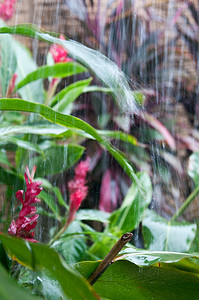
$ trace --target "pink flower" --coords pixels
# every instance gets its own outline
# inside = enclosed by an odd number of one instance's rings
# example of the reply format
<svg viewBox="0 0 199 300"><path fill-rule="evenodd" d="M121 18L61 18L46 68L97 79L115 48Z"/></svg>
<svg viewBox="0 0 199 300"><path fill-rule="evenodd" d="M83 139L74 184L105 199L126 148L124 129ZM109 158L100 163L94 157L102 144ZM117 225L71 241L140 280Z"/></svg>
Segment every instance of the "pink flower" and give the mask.
<svg viewBox="0 0 199 300"><path fill-rule="evenodd" d="M17 220L12 220L11 224L8 230L8 234L23 238L29 241L33 242L37 242L34 238L34 231L32 231L35 227L37 224L38 214L34 214L36 213L36 208L34 204L41 201L35 197L42 191L42 187L40 187L41 183L41 181L33 182L34 175L36 171L36 167L35 165L30 175L30 173L28 168L26 165L26 171L24 175L25 177L26 186L27 188L25 194L23 190L19 190L16 194L16 198L22 203L22 208L19 214L19 216Z"/></svg>
<svg viewBox="0 0 199 300"><path fill-rule="evenodd" d="M69 215L68 214L67 225L68 225L74 220L75 214L81 205L82 201L84 201L86 197L88 192L88 188L86 185L86 177L88 170L89 172L89 167L90 159L88 158L84 161L82 161L76 166L75 171L75 176L73 180L69 181L68 185L70 198Z"/></svg>
<svg viewBox="0 0 199 300"><path fill-rule="evenodd" d="M1 0L0 5L0 18L1 18L5 21L11 19L15 10L15 6L16 0L5 0L2 2Z"/></svg>
<svg viewBox="0 0 199 300"><path fill-rule="evenodd" d="M52 55L55 63L68 62L72 61L72 59L68 57L68 51L67 53L66 49L59 45L55 44L50 47L50 52ZM65 40L64 36L62 35L60 35L60 39Z"/></svg>

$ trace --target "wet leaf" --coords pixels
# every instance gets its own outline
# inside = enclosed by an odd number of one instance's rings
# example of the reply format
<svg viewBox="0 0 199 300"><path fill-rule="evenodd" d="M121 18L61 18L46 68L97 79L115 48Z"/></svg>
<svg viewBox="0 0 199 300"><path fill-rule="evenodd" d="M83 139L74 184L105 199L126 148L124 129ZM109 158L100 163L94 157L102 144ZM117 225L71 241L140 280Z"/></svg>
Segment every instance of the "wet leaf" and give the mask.
<svg viewBox="0 0 199 300"><path fill-rule="evenodd" d="M42 150L39 146L27 141L13 137L2 136L1 138L0 136L0 145L5 145L3 144L11 143L17 145L19 147L27 150L36 152L42 155L43 155L43 151Z"/></svg>
<svg viewBox="0 0 199 300"><path fill-rule="evenodd" d="M0 284L0 299L3 300L27 300L42 299L40 298L36 298L31 295L25 290L19 287L15 281L11 278L4 268L3 268L0 263L0 279L1 277Z"/></svg>
<svg viewBox="0 0 199 300"><path fill-rule="evenodd" d="M34 25L30 24L23 24L10 27L4 27L0 28L0 33L5 33L18 34L35 38L44 41L58 44L66 48L70 56L74 58L77 61L81 63L86 67L101 80L104 84L110 88L112 93L116 99L119 106L122 111L126 112L127 109L129 113L130 112L135 113L138 111L136 101L135 101L131 90L125 77L123 72L110 60L104 55L77 42L70 40L65 40L59 39L59 34L53 33L48 32Z"/></svg>
<svg viewBox="0 0 199 300"><path fill-rule="evenodd" d="M17 62L16 58L15 53L12 47L12 40L11 36L7 36L0 36L0 51L1 49L0 56L1 60L0 69L0 81L2 96L5 97L10 81L15 71L17 66Z"/></svg>
<svg viewBox="0 0 199 300"><path fill-rule="evenodd" d="M64 233L62 237L57 241L54 243L52 247L64 257L65 261L71 264L81 261L84 258L87 247L85 239L85 236L83 235L83 231L81 227L78 222L74 221L71 224ZM70 235L73 233L82 233L82 235Z"/></svg>
<svg viewBox="0 0 199 300"><path fill-rule="evenodd" d="M16 68L17 77L16 84L17 84L25 77L30 73L35 71L38 67L36 63L34 61L31 54L27 48L16 40L13 40L13 42L12 46L15 52L15 53L17 60L17 70ZM18 92L22 98L26 99L29 101L33 101L41 103L44 101L44 89L43 85L42 80L37 80L36 82L32 82L28 85L25 86L18 91Z"/></svg>
<svg viewBox="0 0 199 300"><path fill-rule="evenodd" d="M14 99L8 98L10 99L0 99L0 110L7 110L22 111L38 113L48 120L56 124L62 125L66 127L78 129L82 130L90 135L104 146L117 161L123 169L131 179L131 180L135 181L141 192L142 193L139 181L130 163L124 153L123 153L115 147L99 134L92 126L78 118L72 116L66 115L56 112L50 108L44 105L23 100L14 98Z"/></svg>
<svg viewBox="0 0 199 300"><path fill-rule="evenodd" d="M159 266L159 263L166 263L170 265L171 263L175 263L181 261L181 263L183 259L195 259L199 260L199 253L192 253L194 254L176 252L162 251L153 251L131 247L125 249L120 252L120 256L115 260L123 260L123 259L131 262L137 265L138 266L150 266L154 265ZM199 266L197 266L198 270L199 272Z"/></svg>
<svg viewBox="0 0 199 300"><path fill-rule="evenodd" d="M38 198L43 200L51 210L54 214L55 218L58 218L56 219L60 220L61 216L60 217L59 209L56 203L55 197L52 197L54 196L48 193L43 190L38 197Z"/></svg>
<svg viewBox="0 0 199 300"><path fill-rule="evenodd" d="M150 299L159 300L181 299L186 300L192 299L197 300L198 298L199 282L199 278L193 274L175 269L171 268L165 268L151 267L141 268L127 261L119 261L112 264L104 273L94 285L95 290L100 294L98 295L116 300L126 299L131 300L141 299L146 300Z"/></svg>
<svg viewBox="0 0 199 300"><path fill-rule="evenodd" d="M56 174L62 172L67 169L74 165L80 158L83 154L84 150L84 147L76 145L72 145L70 144L68 145L63 145L65 146L59 145L51 146L51 147L43 151L44 153L44 157L42 156L38 156L31 160L29 164L30 168L32 168L35 164L37 167L37 176L39 177L43 177L47 174ZM51 163L54 162L53 164Z"/></svg>
<svg viewBox="0 0 199 300"><path fill-rule="evenodd" d="M121 233L121 234L132 230L138 227L144 216L145 211L151 201L152 193L152 187L150 178L147 173L138 173L138 177L140 181L142 188L142 194L139 190L134 182L129 189L121 207L112 214L110 218L110 228Z"/></svg>
<svg viewBox="0 0 199 300"><path fill-rule="evenodd" d="M81 209L83 210L79 210L76 215L76 220L89 220L96 221L104 223L108 223L109 221L110 214L106 212L98 210L92 209Z"/></svg>
<svg viewBox="0 0 199 300"><path fill-rule="evenodd" d="M194 153L189 157L188 168L188 173L189 175L193 180L196 186L198 186L199 184L199 151Z"/></svg>
<svg viewBox="0 0 199 300"><path fill-rule="evenodd" d="M143 221L143 232L145 247L150 250L160 250L171 251L184 252L188 251L195 237L196 231L196 224L191 224L187 222L175 222L171 223L151 210L147 210L147 213Z"/></svg>
<svg viewBox="0 0 199 300"><path fill-rule="evenodd" d="M64 299L70 298L76 300L83 300L85 299L92 300L96 299L92 289L85 280L76 273L70 266L63 262L59 255L52 249L45 245L34 243L29 243L25 241L8 236L0 234L0 238L4 247L11 257L15 259L27 267L36 271L40 271L52 281L52 285L56 281L60 284L56 286L61 288Z"/></svg>
<svg viewBox="0 0 199 300"><path fill-rule="evenodd" d="M68 62L66 63L58 63L52 66L43 66L38 68L34 71L28 74L23 80L19 82L15 88L15 90L18 90L27 84L42 78L47 78L51 76L55 78L61 78L69 76L87 71L84 67L77 63L73 62ZM33 100L36 101L36 100L37 99Z"/></svg>
<svg viewBox="0 0 199 300"><path fill-rule="evenodd" d="M85 87L87 87L90 83L92 81L92 77L88 79L79 81L77 81L69 85L58 93L56 95L52 100L52 101L50 104L51 107L53 107L53 109L60 112L65 113L65 110L69 104L76 100L83 92Z"/></svg>

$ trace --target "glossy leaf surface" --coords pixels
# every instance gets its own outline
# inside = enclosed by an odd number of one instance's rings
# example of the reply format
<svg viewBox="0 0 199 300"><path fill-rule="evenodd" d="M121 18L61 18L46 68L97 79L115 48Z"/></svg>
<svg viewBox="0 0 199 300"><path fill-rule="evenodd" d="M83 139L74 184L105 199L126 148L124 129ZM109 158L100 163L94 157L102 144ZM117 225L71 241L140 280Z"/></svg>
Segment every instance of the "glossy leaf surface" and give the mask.
<svg viewBox="0 0 199 300"><path fill-rule="evenodd" d="M85 280L74 272L74 270L61 260L60 256L52 249L44 245L39 244L35 243L29 243L19 239L14 238L0 234L0 238L4 247L11 257L27 267L34 270L38 271L42 271L52 282L57 281L59 284L63 293L64 299L70 298L76 300L86 299L91 300L97 299L96 298L91 288Z"/></svg>
<svg viewBox="0 0 199 300"><path fill-rule="evenodd" d="M145 247L150 250L160 250L171 251L184 252L188 251L195 236L196 232L196 224L191 224L187 222L175 222L171 223L165 219L158 215L152 210L148 210L146 216L143 221L143 232Z"/></svg>
<svg viewBox="0 0 199 300"><path fill-rule="evenodd" d="M18 34L39 39L40 40L52 43L58 44L66 48L70 56L85 66L101 80L104 84L110 88L113 94L117 100L120 107L123 111L129 110L127 111L135 113L137 112L137 105L129 86L127 81L122 71L111 61L107 57L102 54L79 43L71 40L63 40L58 38L60 34L52 33L48 32L34 25L30 24L20 24L20 25L8 27L4 27L0 28L0 33L5 33ZM106 70L106 72L103 71Z"/></svg>
<svg viewBox="0 0 199 300"><path fill-rule="evenodd" d="M87 71L84 67L77 63L73 62L68 62L66 63L58 63L52 66L43 66L38 68L34 71L28 74L23 80L19 82L15 88L15 90L18 90L29 83L37 80L43 78L41 79L47 78L50 76L57 78L61 78L69 76Z"/></svg>
<svg viewBox="0 0 199 300"><path fill-rule="evenodd" d="M36 103L26 101L19 99L0 99L0 110L7 110L22 111L38 113L45 118L50 121L56 124L62 125L66 127L80 129L91 135L95 139L102 144L106 148L122 167L123 169L131 179L136 182L139 187L140 187L139 181L130 163L124 153L123 153L116 148L98 133L92 126L85 122L75 117L66 115L56 112L50 108L44 105Z"/></svg>

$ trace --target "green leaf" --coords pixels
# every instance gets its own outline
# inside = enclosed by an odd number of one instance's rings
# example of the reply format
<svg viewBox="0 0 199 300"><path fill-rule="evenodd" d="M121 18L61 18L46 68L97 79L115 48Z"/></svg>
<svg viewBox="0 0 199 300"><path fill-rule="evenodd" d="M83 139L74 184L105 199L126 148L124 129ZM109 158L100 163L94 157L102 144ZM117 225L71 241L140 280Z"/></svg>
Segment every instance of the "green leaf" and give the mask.
<svg viewBox="0 0 199 300"><path fill-rule="evenodd" d="M58 44L66 48L70 56L85 66L101 80L104 84L110 88L112 93L117 100L121 110L130 112L135 113L137 110L137 105L131 90L125 77L123 72L110 60L104 55L77 42L71 40L67 40L59 39L59 34L53 33L48 32L34 25L30 24L21 24L16 26L4 27L0 28L0 33L5 33L18 34L35 38L44 41Z"/></svg>
<svg viewBox="0 0 199 300"><path fill-rule="evenodd" d="M9 83L16 69L17 63L16 57L12 47L12 39L10 36L6 35L7 36L0 36L0 51L1 49L0 56L1 60L0 71L0 79L2 96L5 97L7 89L8 89Z"/></svg>
<svg viewBox="0 0 199 300"><path fill-rule="evenodd" d="M119 261L112 264L104 273L94 285L95 290L99 293L99 295L110 299L119 300L123 299L134 300L138 299L143 300L147 300L151 299L158 300L165 300L178 299L187 300L192 299L197 300L199 293L199 278L194 274L167 267L168 268L149 267L141 268L127 261Z"/></svg>
<svg viewBox="0 0 199 300"><path fill-rule="evenodd" d="M38 67L34 61L31 54L27 48L16 40L13 40L12 45L14 51L17 59L17 67L16 71L17 77L16 84L17 84L25 77L30 73L36 70ZM33 101L41 103L44 101L44 89L42 80L37 80L36 82L32 82L28 85L25 86L18 91L18 92L22 98L27 100L29 101Z"/></svg>
<svg viewBox="0 0 199 300"><path fill-rule="evenodd" d="M172 252L164 251L152 251L140 249L134 247L130 247L123 250L119 253L121 255L116 259L119 260L123 260L123 259L131 262L137 265L138 266L142 266L142 267L146 266L150 266L154 265L159 266L161 262L162 263L166 263L169 265L168 266L172 264L183 260L184 259L195 259L199 260L199 253L195 253L191 254L187 253ZM199 265L198 267L198 272L199 270Z"/></svg>
<svg viewBox="0 0 199 300"><path fill-rule="evenodd" d="M53 244L53 248L57 251L64 257L65 261L71 264L83 260L86 250L87 246L86 245L85 238L83 234L83 231L81 227L77 221L73 221L71 224L64 233L62 237L57 241ZM70 235L73 233L82 233L82 235L74 235Z"/></svg>
<svg viewBox="0 0 199 300"><path fill-rule="evenodd" d="M49 105L55 110L64 113L67 106L79 97L83 92L84 88L88 86L92 80L92 76L91 78L85 80L77 81L71 84L65 88L60 91L52 100L51 104Z"/></svg>
<svg viewBox="0 0 199 300"><path fill-rule="evenodd" d="M83 210L79 210L76 214L76 220L89 220L96 221L104 223L108 223L109 221L110 213L93 209L81 209Z"/></svg>
<svg viewBox="0 0 199 300"><path fill-rule="evenodd" d="M196 186L198 186L199 184L199 151L194 153L189 157L188 168L188 173L189 175L193 180Z"/></svg>
<svg viewBox="0 0 199 300"><path fill-rule="evenodd" d="M26 125L16 126L18 125L12 126L0 127L0 137L3 136L5 136L17 134L29 134L47 135L54 136L59 135L67 130L66 128L62 126L58 126L54 125L51 123L47 124L49 125Z"/></svg>
<svg viewBox="0 0 199 300"><path fill-rule="evenodd" d="M148 210L146 216L143 221L143 232L145 247L150 250L161 250L170 251L185 252L189 250L191 244L195 237L196 231L196 224L191 224L187 222L175 222L171 223L165 219L158 215L152 210Z"/></svg>
<svg viewBox="0 0 199 300"><path fill-rule="evenodd" d="M52 66L43 66L38 68L34 71L28 74L23 80L19 82L15 88L15 90L18 90L29 83L37 80L43 78L47 78L51 76L55 78L61 78L65 77L84 72L86 71L85 67L84 67L77 63L73 62L69 62L65 63L58 63Z"/></svg>
<svg viewBox="0 0 199 300"><path fill-rule="evenodd" d="M12 279L10 277L4 268L0 265L0 279L1 277L0 284L0 299L3 300L27 300L42 299L40 298L36 298L31 295L25 290L19 287L16 282Z"/></svg>
<svg viewBox="0 0 199 300"><path fill-rule="evenodd" d="M84 147L81 146L68 144L69 145L55 145L50 147L43 151L44 153L44 158L43 156L35 157L31 160L29 164L30 168L32 168L35 164L37 167L37 176L40 177L45 177L46 174L56 174L62 172L67 169L74 165L81 157L82 156L84 151Z"/></svg>
<svg viewBox="0 0 199 300"><path fill-rule="evenodd" d="M44 154L42 150L39 146L27 141L13 137L9 137L3 136L4 137L0 137L0 145L10 143L17 145L19 147L27 150L36 152L42 155L44 155Z"/></svg>
<svg viewBox="0 0 199 300"><path fill-rule="evenodd" d="M105 137L113 138L114 139L121 140L125 142L127 142L133 145L137 145L137 139L133 136L129 134L127 134L121 131L116 131L102 130L98 130L99 133Z"/></svg>
<svg viewBox="0 0 199 300"><path fill-rule="evenodd" d="M152 193L152 186L150 178L147 173L140 173L137 175L142 187L142 194L134 182L129 189L125 198L120 208L113 213L110 218L110 229L120 232L120 234L130 231L138 227L144 216L145 211L151 201Z"/></svg>
<svg viewBox="0 0 199 300"><path fill-rule="evenodd" d="M24 111L38 113L45 118L50 121L56 124L62 125L66 127L79 129L82 130L90 135L104 146L117 161L130 178L131 180L135 181L138 186L140 187L139 181L130 163L125 155L120 151L116 148L104 138L91 126L87 123L75 117L59 113L44 105L36 103L26 101L19 99L0 99L0 110L5 110Z"/></svg>
<svg viewBox="0 0 199 300"><path fill-rule="evenodd" d="M11 257L27 267L36 271L40 271L52 281L52 286L55 282L59 282L57 286L61 288L64 299L85 300L85 299L92 300L96 299L92 289L85 280L81 277L68 265L64 262L56 252L45 245L34 243L29 243L25 241L8 236L0 234L0 238L4 247Z"/></svg>
<svg viewBox="0 0 199 300"><path fill-rule="evenodd" d="M55 199L52 195L48 193L43 190L39 195L38 198L42 199L48 206L54 214L55 217L59 220L60 220L61 216L60 217L59 209L55 201Z"/></svg>

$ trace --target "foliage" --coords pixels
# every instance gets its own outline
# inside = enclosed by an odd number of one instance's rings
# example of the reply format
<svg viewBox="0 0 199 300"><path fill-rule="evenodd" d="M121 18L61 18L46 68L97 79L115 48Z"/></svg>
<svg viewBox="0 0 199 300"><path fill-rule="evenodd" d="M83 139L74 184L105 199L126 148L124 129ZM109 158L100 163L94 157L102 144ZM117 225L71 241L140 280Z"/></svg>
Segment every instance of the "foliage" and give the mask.
<svg viewBox="0 0 199 300"><path fill-rule="evenodd" d="M59 35L46 32L33 25L18 25L14 27L0 27L0 33L20 34L57 44L67 48L69 55L77 60L37 67L25 49L9 36L10 50L17 61L11 72L7 72L8 59L2 50L1 55L4 62L1 66L1 74L8 74L1 81L3 96L0 100L0 108L2 112L2 124L0 128L0 161L3 165L0 170L0 181L7 184L7 197L0 216L0 220L4 225L3 232L6 233L11 220L10 211L20 212L13 198L14 191L23 188L24 183L23 174L25 165L37 166L37 175L42 182L43 190L39 197L44 201L37 211L50 221L49 232L44 232L45 238L41 238L37 231L38 239L49 244L33 243L0 233L0 272L3 280L0 284L0 292L3 300L8 296L4 291L4 284L23 299L29 299L25 291L18 286L14 285L6 272L16 278L19 284L43 299L98 299L102 297L112 299L150 299L170 299L176 297L183 299L197 299L199 284L198 276L199 270L198 261L199 257L198 253L188 253L196 234L196 225L175 220L181 212L168 221L148 208L152 199L152 183L149 175L145 172L136 172L132 164L136 156L134 149L142 150L145 156L145 149L134 136L122 129L122 111L118 111L117 120L121 131L106 129L98 124L93 124L75 116L75 107L83 94L96 92L112 94L121 110L125 110L132 101L131 113L137 112L137 105L133 99L142 99L142 94L131 91L123 74L108 58L82 45L70 40L63 40ZM109 165L109 185L113 181L117 185L122 176L126 178L122 182L125 186L124 199L118 208L108 212L95 209L84 209L77 211L81 203L77 203L69 223L67 221L72 210L72 191L65 198L67 184L63 182L63 176L70 177L69 170L75 170L75 181L82 180L82 176L78 176L75 165L89 149L91 152L89 172L93 174L99 158L106 150L114 160L115 169L120 171L114 175ZM130 242L92 287L87 280L99 264L96 260L102 260L121 235L127 231L133 231L135 236L132 242L136 244L136 230L141 232L143 239L143 249L138 249ZM174 146L172 138L164 127L148 114L147 120L166 137L170 147ZM92 80L89 71L106 84L107 88L90 84ZM18 80L14 89L7 89L16 71ZM14 164L9 161L8 149L16 155ZM68 85L61 89L61 78L67 78ZM97 152L90 149L93 142L97 143ZM71 83L70 75L75 75L78 80ZM19 65L24 72L24 77L20 79ZM48 81L47 90L44 89L43 79ZM83 186L89 182L84 173ZM25 57L24 64L19 58L23 53ZM117 146L117 140L121 143L120 150ZM192 170L196 174L197 163ZM103 188L107 188L105 179ZM16 98L12 93L18 93ZM105 211L107 206L101 206ZM105 65L107 72L103 72ZM106 119L100 121L106 123ZM36 93L40 95L37 99Z"/></svg>

